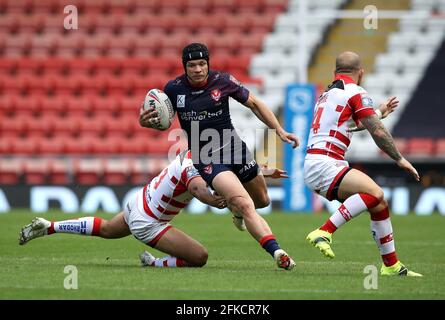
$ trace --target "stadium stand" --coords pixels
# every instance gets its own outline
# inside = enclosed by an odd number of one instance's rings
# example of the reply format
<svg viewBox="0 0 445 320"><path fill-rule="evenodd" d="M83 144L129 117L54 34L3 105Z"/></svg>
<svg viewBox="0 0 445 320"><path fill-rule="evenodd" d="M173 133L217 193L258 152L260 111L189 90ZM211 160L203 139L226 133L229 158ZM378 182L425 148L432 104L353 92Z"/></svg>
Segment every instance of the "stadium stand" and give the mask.
<svg viewBox="0 0 445 320"><path fill-rule="evenodd" d="M300 37L297 0L173 0L161 2L153 0L75 0L68 2L79 10L78 29L68 30L64 28L64 8L68 3L62 0L0 0L0 172L0 183L12 184L26 181L32 184L47 183L118 184L123 182L142 183L162 166L167 151L174 142L166 140L169 132L155 132L142 129L137 122L139 105L149 88L163 88L167 80L183 72L179 54L182 47L191 40L206 42L212 54L211 68L229 71L270 106L277 115L282 111L285 85L298 80ZM445 33L445 19L436 19L445 9L445 0L401 0L389 2L377 1L379 9L410 9L412 13L401 20L379 21L379 36L355 27L362 22L338 20L334 17L308 20L306 56L310 65L309 80L324 87L331 79L333 58L341 49L348 48L361 53L368 71L364 85L378 103L395 93L401 100L400 110L385 121L389 128L403 126L404 120L420 101L415 99L415 92L423 89L425 71L433 58L443 56L440 45ZM445 155L441 133L429 142L410 141L411 135L398 134L398 143L418 155ZM362 9L367 1L355 0L308 0L310 13L328 13L335 9ZM232 119L236 128L242 130L266 128L250 111L231 100ZM358 143L354 143L349 153L351 157L376 157L380 153L366 134L357 134ZM249 147L254 148L261 142L251 134L246 137ZM176 120L171 129L180 127ZM156 19L146 19L150 15L156 15ZM375 61L369 57L378 55ZM426 132L424 138L432 138Z"/></svg>

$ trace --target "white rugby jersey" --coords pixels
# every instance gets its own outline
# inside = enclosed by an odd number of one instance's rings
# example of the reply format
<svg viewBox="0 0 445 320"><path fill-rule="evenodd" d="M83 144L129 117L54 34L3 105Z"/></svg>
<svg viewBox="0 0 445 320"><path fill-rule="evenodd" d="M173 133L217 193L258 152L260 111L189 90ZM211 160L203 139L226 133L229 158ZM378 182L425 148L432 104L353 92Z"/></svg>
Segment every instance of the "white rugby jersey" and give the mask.
<svg viewBox="0 0 445 320"><path fill-rule="evenodd" d="M373 107L373 102L364 89L356 84L351 77L343 75L336 75L334 81L328 88L319 98L315 106L313 120L310 131L307 148L307 154L323 154L339 160L344 160L344 156L350 143L352 136L352 132L346 131L353 121L357 122L361 119L375 113Z"/></svg>
<svg viewBox="0 0 445 320"><path fill-rule="evenodd" d="M191 159L191 154L189 150L188 152L179 155L157 176L147 185L143 188L143 203L144 211L151 217L159 221L169 221L175 217L180 211L183 208L193 199L193 195L187 189L191 180L200 176Z"/></svg>

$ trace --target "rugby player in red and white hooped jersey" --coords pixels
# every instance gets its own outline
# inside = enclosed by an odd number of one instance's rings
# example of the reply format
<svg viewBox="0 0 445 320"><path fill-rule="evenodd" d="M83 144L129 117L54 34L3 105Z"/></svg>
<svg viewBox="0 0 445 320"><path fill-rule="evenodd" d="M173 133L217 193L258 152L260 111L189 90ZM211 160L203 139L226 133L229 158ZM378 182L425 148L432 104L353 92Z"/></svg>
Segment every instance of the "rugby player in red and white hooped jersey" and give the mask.
<svg viewBox="0 0 445 320"><path fill-rule="evenodd" d="M389 214L388 204L385 200L382 189L368 176L359 170L350 168L344 157L352 137L352 131L363 128L368 130L378 147L392 158L399 167L407 171L419 182L420 177L416 170L400 153L395 145L392 137L379 119L387 116L397 107L398 102L394 96L374 111L372 100L360 85L364 72L358 54L351 52L344 52L337 57L336 62L335 78L318 100L315 106L313 122L311 128L308 143L308 148L304 166L304 176L306 184L315 192L330 200L338 200L343 203L321 227L308 234L307 240L321 251L326 257L335 258L331 246L333 233L344 224L364 211L369 211L371 219L371 230L380 252L383 262L381 270L381 275L398 275L417 276L421 275L407 269L398 259L396 253L392 227ZM357 126L354 130L349 129L355 122Z"/></svg>
<svg viewBox="0 0 445 320"><path fill-rule="evenodd" d="M21 229L19 243L23 245L35 238L56 233L64 233L95 236L110 239L122 238L132 234L138 240L169 255L162 258L155 258L146 250L139 256L143 266L164 267L201 267L206 264L208 255L206 248L193 238L171 225L170 221L195 197L205 204L222 209L226 207L226 202L223 197L216 195L209 190L206 183L201 177L193 165L189 150L180 154L157 176L134 195L125 206L123 211L118 214L109 221L98 217L84 217L77 219L51 222L41 218L37 218ZM266 177L277 178L287 177L284 171L277 169L262 167L263 172Z"/></svg>

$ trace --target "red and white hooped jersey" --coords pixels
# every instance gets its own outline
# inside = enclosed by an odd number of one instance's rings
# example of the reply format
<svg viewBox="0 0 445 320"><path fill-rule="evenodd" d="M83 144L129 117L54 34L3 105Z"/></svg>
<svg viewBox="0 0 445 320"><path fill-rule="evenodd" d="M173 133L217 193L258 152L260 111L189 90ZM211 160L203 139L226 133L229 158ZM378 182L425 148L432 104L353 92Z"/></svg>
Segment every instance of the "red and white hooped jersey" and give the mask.
<svg viewBox="0 0 445 320"><path fill-rule="evenodd" d="M357 122L361 119L375 113L373 107L373 102L365 90L354 82L350 77L343 75L337 75L334 81L328 88L319 98L315 106L313 120L310 131L307 147L307 154L323 154L339 160L344 160L344 156L350 143L352 136L352 132L347 131L353 121Z"/></svg>
<svg viewBox="0 0 445 320"><path fill-rule="evenodd" d="M187 153L182 153L175 158L166 168L147 185L143 188L143 203L144 211L151 217L159 221L169 221L175 217L180 211L183 208L193 199L193 195L188 190L188 184L195 178L201 177L193 164L190 151L185 152Z"/></svg>

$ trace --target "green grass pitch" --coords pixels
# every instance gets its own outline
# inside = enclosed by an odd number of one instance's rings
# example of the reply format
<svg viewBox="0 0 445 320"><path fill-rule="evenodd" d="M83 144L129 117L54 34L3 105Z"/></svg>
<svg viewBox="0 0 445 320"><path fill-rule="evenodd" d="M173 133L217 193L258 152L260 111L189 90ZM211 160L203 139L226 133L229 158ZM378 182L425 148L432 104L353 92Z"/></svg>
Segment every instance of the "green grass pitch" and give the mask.
<svg viewBox="0 0 445 320"><path fill-rule="evenodd" d="M335 260L328 260L306 242L305 236L327 218L328 214L286 214L275 212L265 216L282 247L293 256L297 264L295 269L289 272L277 269L273 260L247 233L238 231L232 224L230 216L208 213L201 215L180 214L173 224L200 241L210 251L207 265L201 269L175 268L143 268L139 266L138 253L147 248L131 236L123 239L109 240L93 237L58 234L33 240L25 246L18 246L19 229L36 215L22 210L17 210L0 216L0 299L231 299L279 300L302 299L445 299L445 241L443 235L444 217L437 214L427 217L411 215L404 217L392 216L397 251L400 259L410 268L424 274L424 278L378 277L378 289L364 289L365 276L364 269L368 264L380 268L380 258L375 244L370 234L368 214L363 214L340 229L334 236L333 248L336 255ZM64 288L64 267L72 264L78 269L78 289L68 290ZM54 220L59 220L82 216L65 214L53 211L40 216ZM149 248L154 255L161 256L160 252ZM111 218L111 214L99 214L104 218Z"/></svg>

